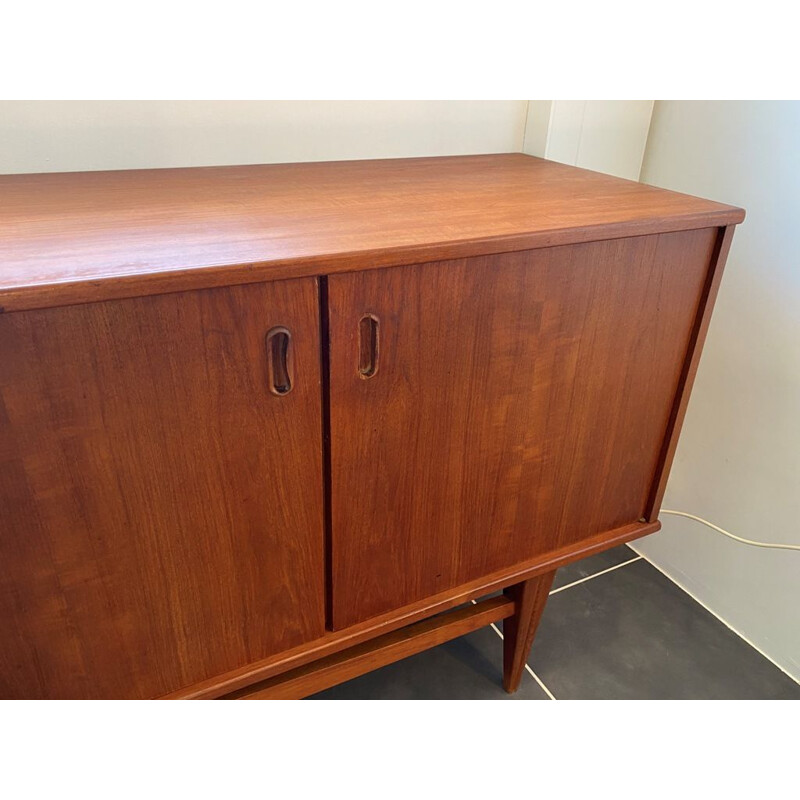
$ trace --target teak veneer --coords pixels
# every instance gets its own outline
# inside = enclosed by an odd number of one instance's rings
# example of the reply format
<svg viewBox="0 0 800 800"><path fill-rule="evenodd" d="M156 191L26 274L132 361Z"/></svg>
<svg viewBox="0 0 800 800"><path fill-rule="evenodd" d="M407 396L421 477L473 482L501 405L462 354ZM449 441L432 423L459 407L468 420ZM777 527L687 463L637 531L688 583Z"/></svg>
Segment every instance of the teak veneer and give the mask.
<svg viewBox="0 0 800 800"><path fill-rule="evenodd" d="M0 696L10 698L298 698L488 624L504 620L504 687L516 690L557 567L659 529L659 509L734 227L745 215L739 209L518 154L442 158L0 177Z"/></svg>

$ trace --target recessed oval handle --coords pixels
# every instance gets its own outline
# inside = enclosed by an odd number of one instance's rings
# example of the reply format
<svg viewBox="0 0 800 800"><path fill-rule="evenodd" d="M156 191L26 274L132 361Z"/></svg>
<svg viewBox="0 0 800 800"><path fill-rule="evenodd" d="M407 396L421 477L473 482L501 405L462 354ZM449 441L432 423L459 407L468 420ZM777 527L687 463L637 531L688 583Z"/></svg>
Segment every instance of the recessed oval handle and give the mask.
<svg viewBox="0 0 800 800"><path fill-rule="evenodd" d="M359 325L359 366L358 370L361 377L366 379L374 376L378 368L379 348L379 321L375 315L369 313L362 316Z"/></svg>
<svg viewBox="0 0 800 800"><path fill-rule="evenodd" d="M289 393L293 387L293 365L291 337L289 330L284 327L273 327L266 335L268 384L270 392L278 396L283 396Z"/></svg>

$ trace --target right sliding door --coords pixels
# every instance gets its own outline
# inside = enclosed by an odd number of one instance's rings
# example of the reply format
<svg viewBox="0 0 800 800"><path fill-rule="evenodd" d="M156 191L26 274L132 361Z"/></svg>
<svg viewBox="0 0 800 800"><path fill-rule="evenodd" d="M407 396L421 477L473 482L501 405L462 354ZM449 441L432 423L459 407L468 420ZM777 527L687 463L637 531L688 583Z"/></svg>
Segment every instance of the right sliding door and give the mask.
<svg viewBox="0 0 800 800"><path fill-rule="evenodd" d="M339 629L602 532L637 521L645 512L717 235L714 228L335 275L329 278L332 625Z"/></svg>

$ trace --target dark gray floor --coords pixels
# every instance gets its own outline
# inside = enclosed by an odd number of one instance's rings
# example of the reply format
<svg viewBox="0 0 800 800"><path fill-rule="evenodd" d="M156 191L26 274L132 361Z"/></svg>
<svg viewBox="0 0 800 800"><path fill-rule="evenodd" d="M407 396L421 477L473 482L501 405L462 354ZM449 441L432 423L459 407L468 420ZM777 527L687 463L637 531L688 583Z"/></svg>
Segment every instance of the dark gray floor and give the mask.
<svg viewBox="0 0 800 800"><path fill-rule="evenodd" d="M626 545L622 545L576 562L559 569L553 582L552 589L556 589L581 579L598 573L636 558L637 554Z"/></svg>
<svg viewBox="0 0 800 800"><path fill-rule="evenodd" d="M628 546L621 546L561 569L554 582L555 593L550 597L528 663L556 699L800 699L800 687L651 565L640 559L601 575L596 574L637 557ZM511 697L501 689L502 647L500 637L489 627L315 695L314 699L547 699L547 695L527 671L519 692ZM597 576L568 588L562 587L593 575Z"/></svg>

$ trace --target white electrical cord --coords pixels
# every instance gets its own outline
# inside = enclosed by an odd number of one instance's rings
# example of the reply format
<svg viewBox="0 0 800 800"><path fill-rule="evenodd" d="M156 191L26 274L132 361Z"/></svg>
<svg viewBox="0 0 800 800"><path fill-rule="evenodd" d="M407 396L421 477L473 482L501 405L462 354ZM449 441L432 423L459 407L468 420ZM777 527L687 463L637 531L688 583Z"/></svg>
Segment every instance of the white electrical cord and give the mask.
<svg viewBox="0 0 800 800"><path fill-rule="evenodd" d="M754 546L766 548L783 549L800 551L800 545L760 542L747 539L737 536L721 528L702 518L686 512L665 509L661 509L660 513L684 517L700 523L732 539L742 543Z"/></svg>

